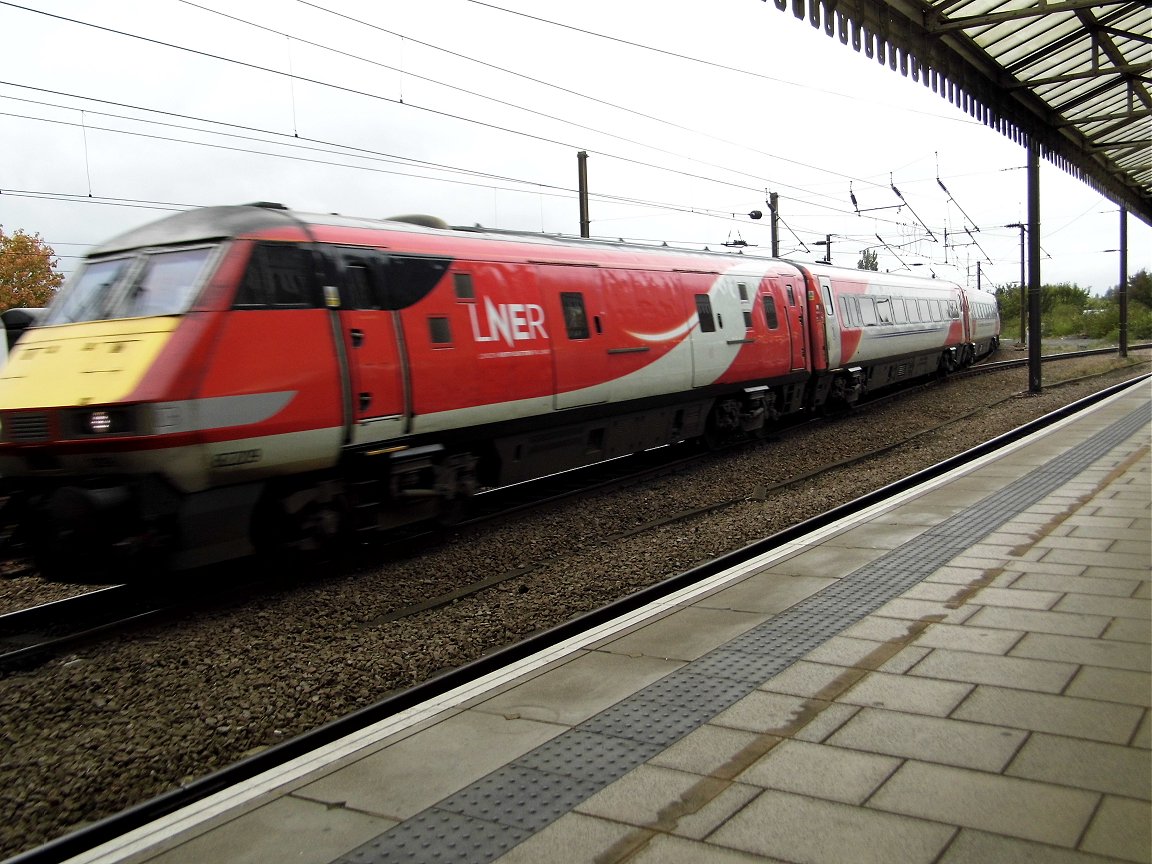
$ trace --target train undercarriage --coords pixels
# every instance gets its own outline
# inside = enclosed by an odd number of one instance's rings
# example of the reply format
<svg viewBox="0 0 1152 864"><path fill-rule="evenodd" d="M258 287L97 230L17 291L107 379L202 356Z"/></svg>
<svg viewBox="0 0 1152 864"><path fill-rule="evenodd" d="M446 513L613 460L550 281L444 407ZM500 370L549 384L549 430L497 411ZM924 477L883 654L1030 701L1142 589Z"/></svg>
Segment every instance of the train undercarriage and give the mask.
<svg viewBox="0 0 1152 864"><path fill-rule="evenodd" d="M710 447L763 437L782 417L825 407L855 405L865 394L968 365L975 359L975 345L842 370L833 374L654 404L624 415L585 411L579 421L560 427L500 428L478 437L444 436L443 440L392 443L347 450L336 469L219 487L194 494L180 494L158 476L73 478L67 485L42 484L12 496L7 506L9 523L15 517L24 527L18 532L46 576L63 580L144 577L163 569L186 569L257 553L282 561L323 555L405 526L452 524L477 490L509 485L686 440L699 440Z"/></svg>

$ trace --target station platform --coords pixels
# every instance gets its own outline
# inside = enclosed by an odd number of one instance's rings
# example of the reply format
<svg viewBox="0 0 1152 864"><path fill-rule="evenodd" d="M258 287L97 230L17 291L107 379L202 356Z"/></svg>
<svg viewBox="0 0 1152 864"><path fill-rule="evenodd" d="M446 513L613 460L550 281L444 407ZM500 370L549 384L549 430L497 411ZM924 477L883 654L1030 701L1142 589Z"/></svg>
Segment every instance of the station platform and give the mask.
<svg viewBox="0 0 1152 864"><path fill-rule="evenodd" d="M77 857L74 862L307 862L317 864L392 862L721 862L1142 862L1152 859L1152 753L1150 749L1152 510L1152 389L1147 381L1041 432L693 587Z"/></svg>

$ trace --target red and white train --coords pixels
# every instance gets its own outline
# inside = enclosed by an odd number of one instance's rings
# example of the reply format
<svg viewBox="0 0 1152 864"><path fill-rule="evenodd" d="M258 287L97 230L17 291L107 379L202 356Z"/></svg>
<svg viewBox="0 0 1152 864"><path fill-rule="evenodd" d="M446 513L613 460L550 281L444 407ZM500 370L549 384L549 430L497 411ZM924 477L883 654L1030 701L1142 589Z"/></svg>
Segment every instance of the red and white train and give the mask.
<svg viewBox="0 0 1152 864"><path fill-rule="evenodd" d="M480 487L498 486L684 439L754 435L783 415L854 401L864 392L966 365L997 348L1000 329L995 297L945 282L728 253L698 252L524 234L451 229L426 218L372 220L300 213L270 204L190 210L135 229L95 248L38 324L24 335L0 375L0 470L45 570L63 572L76 561L142 558L181 568L242 556L263 545L310 545L352 529L375 530L438 517Z"/></svg>

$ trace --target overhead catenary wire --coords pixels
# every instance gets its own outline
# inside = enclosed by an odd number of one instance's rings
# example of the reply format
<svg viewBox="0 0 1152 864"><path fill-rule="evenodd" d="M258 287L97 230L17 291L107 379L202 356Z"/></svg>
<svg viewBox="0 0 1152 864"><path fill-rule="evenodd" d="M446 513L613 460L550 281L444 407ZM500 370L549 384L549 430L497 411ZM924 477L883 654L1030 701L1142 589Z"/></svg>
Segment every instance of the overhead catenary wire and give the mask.
<svg viewBox="0 0 1152 864"><path fill-rule="evenodd" d="M576 143L563 142L530 133L520 131L474 119L404 102L364 91L306 77L296 76L290 72L286 73L282 71L213 53L187 47L111 28L45 12L20 5L9 0L0 0L0 5L8 6L30 12L34 12L74 24L92 27L118 35L153 43L161 46L204 56L213 59L238 64L256 70L282 76L286 75L292 80L299 80L314 84L333 88L354 94L416 108L436 114L484 126L503 132L514 134L541 141L545 143L556 144L574 149L580 149ZM400 71L395 67L313 41L289 34L284 31L253 22L194 3L189 0L180 0L185 4L198 9L230 19L234 21L292 39L353 59L396 71ZM591 130L592 128L573 123L570 119L560 118L502 100L497 99L426 76L419 76L409 71L404 74L442 86L512 107L550 119L557 120L576 127ZM718 183L738 188L748 188L741 185L718 179L676 169L672 169L642 160L633 159L598 149L594 151L603 156L658 170L670 171L684 177ZM761 175L750 174L690 157L686 157L653 145L624 137L615 135L600 128L595 128L597 134L606 134L617 139L668 155L689 159L703 165L728 171L737 175L743 175L759 181L763 179ZM644 117L698 134L702 134L735 146L743 146L706 133L647 114L602 100L592 100L617 109L637 114ZM356 23L404 38L410 38L362 20L336 12L320 5L306 0L297 0L303 5L350 20ZM472 62L482 63L491 67L507 73L523 77L546 86L554 86L535 78L530 78L495 65L486 63L456 52L447 52ZM782 160L790 163L837 176L848 177L826 167L810 165L794 160L783 158ZM779 188L791 189L809 195L813 194L833 200L832 196L824 196L820 193L814 193L809 189L801 189L790 184L772 181ZM764 151L744 147L760 155L776 158L782 158ZM722 64L711 64L734 71L745 71ZM871 181L855 178L862 182L871 184ZM696 59L681 55L674 55L686 59ZM842 212L835 208L831 208L831 212ZM293 121L294 131L296 124L295 115ZM437 47L426 43L420 43L432 47ZM759 76L768 78L773 76ZM295 108L293 102L293 113ZM709 61L699 61L705 63ZM544 21L547 19L538 19Z"/></svg>
<svg viewBox="0 0 1152 864"><path fill-rule="evenodd" d="M515 135L547 144L558 145L571 150L582 149L638 166L662 170L670 170L682 176L743 189L751 188L742 185L681 170L671 169L643 160L628 157L573 142L568 142L440 110L410 102L404 102L357 88L300 75L211 52L193 48L24 6L7 0L0 0L0 5L34 13L72 24L93 28L104 32L219 61L234 64L251 70L288 78L354 95L403 106L410 109L469 123L496 131ZM599 128L583 127L570 121L470 91L426 77L430 82L445 86L521 110L611 137L668 155L691 159L655 146L614 135ZM702 164L754 179L762 186L764 177L692 159ZM310 43L339 54L396 71L393 67L314 43ZM289 35L262 25L251 25L282 35ZM782 188L798 189L790 184L774 181ZM252 23L230 16L225 16L243 23ZM408 72L409 77L424 77Z"/></svg>
<svg viewBox="0 0 1152 864"><path fill-rule="evenodd" d="M459 173L519 184L541 189L572 191L569 187L561 187L549 184L437 163L400 156L313 138L301 138L272 130L234 124L172 112L161 111L151 108L104 100L77 94L68 94L1 80L1 84L106 104L217 125L221 125L227 128L258 132L265 135L288 138L290 141L270 141L265 138L244 135L234 132L225 132L104 112L88 112L113 118L202 133L213 134L236 139L292 148L366 159L376 159L399 164L411 164L440 171ZM277 158L293 158L316 163L355 169L380 171L427 179L442 180L446 178L436 178L400 172L389 172L362 166L297 157L240 147L228 147L224 145L108 127L93 127L90 123L88 128L115 134L132 135L187 144L225 149ZM659 206L679 212L700 212L707 210L716 214L727 212L719 208L705 208L698 206L678 206L670 203ZM70 121L66 121L0 112L0 116L9 116L32 121L72 125ZM8 96L1 97L66 110L69 106ZM829 212L847 213L847 211L826 207L816 202L807 202L809 206L820 207ZM625 196L620 199L649 205L653 203L642 199L630 199ZM731 184L744 191L751 191L749 187ZM605 200L611 200L614 196L599 194ZM322 148L313 148L308 144L321 144ZM803 199L791 199L804 204ZM822 233L814 229L813 234ZM340 148L335 150L325 148Z"/></svg>

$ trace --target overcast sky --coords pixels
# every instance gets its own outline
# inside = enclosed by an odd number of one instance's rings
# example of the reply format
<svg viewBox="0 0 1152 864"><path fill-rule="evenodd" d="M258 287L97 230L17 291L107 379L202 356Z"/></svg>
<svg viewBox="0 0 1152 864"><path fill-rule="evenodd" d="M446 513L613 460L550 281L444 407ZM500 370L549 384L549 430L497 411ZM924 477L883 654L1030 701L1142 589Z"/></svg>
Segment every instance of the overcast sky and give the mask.
<svg viewBox="0 0 1152 864"><path fill-rule="evenodd" d="M593 236L700 246L747 243L749 252L769 254L767 191L780 195L782 254L802 261L823 258L825 236L832 234L832 263L853 267L866 247L878 252L881 269L975 281L979 261L985 287L1019 283L1020 231L1005 225L1026 221L1025 151L923 87L761 0L596 0L565 4L523 0L307 0L39 0L26 6L0 1L0 225L42 235L70 272L87 248L123 230L187 207L265 200L303 210L378 217L427 212L451 223L578 235L577 151L587 150ZM1041 159L1041 278L1045 283L1072 282L1100 294L1119 281L1119 208ZM1152 268L1152 228L1129 215L1129 273Z"/></svg>

